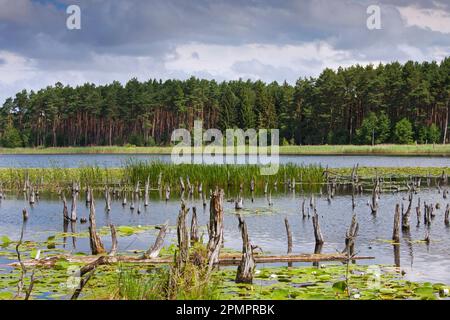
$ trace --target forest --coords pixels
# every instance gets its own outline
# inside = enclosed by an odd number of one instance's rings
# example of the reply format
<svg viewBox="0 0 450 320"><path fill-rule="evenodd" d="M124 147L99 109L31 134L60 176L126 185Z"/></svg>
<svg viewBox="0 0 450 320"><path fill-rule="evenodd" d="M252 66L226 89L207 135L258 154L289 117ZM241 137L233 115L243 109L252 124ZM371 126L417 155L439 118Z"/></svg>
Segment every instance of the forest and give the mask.
<svg viewBox="0 0 450 320"><path fill-rule="evenodd" d="M149 80L141 83L135 77L123 85L118 80L104 86L88 83L75 87L63 85L59 82L35 92L24 90L4 102L0 110L0 146L5 147L46 147L120 145L150 146L159 145L169 145L172 130L176 128L192 128L195 119L202 120L205 128L256 128L280 128L280 142L284 145L359 144L377 144L388 143L407 144L448 143L448 119L450 95L450 56L439 62L409 62L361 66L357 65L335 70L325 68L317 78L300 78L295 84L244 80L220 82L192 77L186 80Z"/></svg>

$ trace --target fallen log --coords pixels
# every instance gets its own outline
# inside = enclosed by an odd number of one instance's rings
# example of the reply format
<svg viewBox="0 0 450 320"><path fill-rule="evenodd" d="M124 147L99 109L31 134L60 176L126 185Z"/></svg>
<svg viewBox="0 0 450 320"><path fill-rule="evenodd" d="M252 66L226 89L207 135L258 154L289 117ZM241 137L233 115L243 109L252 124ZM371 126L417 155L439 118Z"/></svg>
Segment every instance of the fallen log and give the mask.
<svg viewBox="0 0 450 320"><path fill-rule="evenodd" d="M327 254L315 254L265 255L254 253L255 263L271 263L294 262L310 262L333 261L346 261L348 258L346 254L339 253ZM99 256L91 256L59 255L36 260L35 259L23 261L24 266L53 267L58 261L65 260L71 263L84 263L89 264L94 262L99 259ZM170 264L174 262L173 256L144 259L139 256L125 256L117 255L113 257L109 256L101 256L100 264L112 264L121 262L130 263L155 265L166 264ZM242 257L242 253L230 253L228 254L221 254L219 258L218 264L223 266L230 265L239 265ZM351 258L354 260L361 260L376 259L372 256L356 256ZM19 263L15 262L8 265L10 266L19 267Z"/></svg>

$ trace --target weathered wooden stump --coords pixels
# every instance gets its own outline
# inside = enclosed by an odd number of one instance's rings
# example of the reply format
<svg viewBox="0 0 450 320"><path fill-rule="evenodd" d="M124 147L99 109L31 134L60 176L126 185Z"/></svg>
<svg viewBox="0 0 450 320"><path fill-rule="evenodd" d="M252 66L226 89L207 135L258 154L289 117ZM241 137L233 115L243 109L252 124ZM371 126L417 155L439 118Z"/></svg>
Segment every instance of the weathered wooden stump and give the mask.
<svg viewBox="0 0 450 320"><path fill-rule="evenodd" d="M102 242L100 237L96 231L95 205L94 197L91 189L91 196L90 209L89 220L90 224L89 228L90 242L90 246L92 254L95 255L100 254L105 252L104 246Z"/></svg>
<svg viewBox="0 0 450 320"><path fill-rule="evenodd" d="M240 263L238 267L235 282L238 283L252 283L253 278L253 274L255 266L255 261L253 255L253 249L250 243L248 235L247 226L243 218L238 214L239 226L239 230L240 228L243 243L242 256Z"/></svg>
<svg viewBox="0 0 450 320"><path fill-rule="evenodd" d="M192 210L192 217L191 222L190 237L191 243L196 243L199 241L198 226L197 218L196 207L193 207Z"/></svg>
<svg viewBox="0 0 450 320"><path fill-rule="evenodd" d="M159 253L162 248L164 243L164 239L168 228L168 221L166 221L164 225L161 226L155 242L152 247L151 247L144 253L143 258L146 259L153 259L158 257Z"/></svg>
<svg viewBox="0 0 450 320"><path fill-rule="evenodd" d="M208 270L211 271L214 265L219 262L219 255L223 240L223 220L224 216L223 205L224 192L222 189L218 190L216 188L216 191L212 193L210 203L210 216L208 225L208 229L209 239L207 247L208 253Z"/></svg>
<svg viewBox="0 0 450 320"><path fill-rule="evenodd" d="M395 209L394 220L393 233L392 240L396 242L399 242L400 240L400 206L401 205L397 204Z"/></svg>
<svg viewBox="0 0 450 320"><path fill-rule="evenodd" d="M189 238L186 223L186 219L188 212L188 210L182 201L181 209L178 216L177 221L177 233L178 253L176 259L176 263L177 269L182 270L188 261L189 259Z"/></svg>
<svg viewBox="0 0 450 320"><path fill-rule="evenodd" d="M351 223L349 228L347 232L346 233L345 244L345 248L342 253L346 253L348 256L352 256L354 253L355 240L357 236L359 228L359 223L358 225L356 214L353 214Z"/></svg>
<svg viewBox="0 0 450 320"><path fill-rule="evenodd" d="M287 236L287 254L291 254L292 252L292 234L288 219L286 218L284 219Z"/></svg>
<svg viewBox="0 0 450 320"><path fill-rule="evenodd" d="M317 213L318 212L314 212L312 216L312 221L314 230L315 240L316 244L323 244L324 242L323 236L321 232L319 221L319 217Z"/></svg>

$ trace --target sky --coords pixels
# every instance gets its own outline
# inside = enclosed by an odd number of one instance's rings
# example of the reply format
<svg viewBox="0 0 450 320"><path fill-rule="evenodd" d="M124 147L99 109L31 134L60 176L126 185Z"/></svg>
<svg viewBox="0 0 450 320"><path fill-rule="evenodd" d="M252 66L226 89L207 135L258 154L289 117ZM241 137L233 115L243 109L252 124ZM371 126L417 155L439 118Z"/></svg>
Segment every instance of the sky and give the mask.
<svg viewBox="0 0 450 320"><path fill-rule="evenodd" d="M134 77L140 80L196 77L217 80L247 79L295 83L298 78L316 76L325 68L345 67L350 65L412 60L421 61L441 60L450 54L450 0L202 0L189 1L183 0L0 0L0 103L22 89L35 90L60 82L66 85L77 85L87 82L103 84L117 80L123 83ZM66 23L70 15L65 11L69 5L78 5L80 9L81 29L68 29ZM380 29L368 29L367 22L374 12L367 12L368 7L373 5L380 7Z"/></svg>

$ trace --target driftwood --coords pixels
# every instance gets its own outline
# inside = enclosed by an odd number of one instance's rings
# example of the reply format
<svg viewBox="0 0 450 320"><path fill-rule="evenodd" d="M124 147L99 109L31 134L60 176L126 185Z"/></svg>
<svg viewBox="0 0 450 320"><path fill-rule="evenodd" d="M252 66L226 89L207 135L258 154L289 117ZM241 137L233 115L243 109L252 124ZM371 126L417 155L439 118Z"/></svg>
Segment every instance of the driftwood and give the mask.
<svg viewBox="0 0 450 320"><path fill-rule="evenodd" d="M219 259L220 251L222 245L223 239L223 221L224 217L223 206L224 190L216 190L216 191L212 193L210 203L210 217L209 221L208 228L209 239L207 247L208 253L208 269L210 272L214 264L218 263Z"/></svg>
<svg viewBox="0 0 450 320"><path fill-rule="evenodd" d="M95 207L95 203L92 191L91 189L91 196L90 209L89 220L90 224L89 228L90 246L92 254L95 255L100 254L105 252L105 250L102 242L100 238L100 237L96 231Z"/></svg>
<svg viewBox="0 0 450 320"><path fill-rule="evenodd" d="M146 251L143 256L143 259L150 259L157 258L161 249L162 249L164 243L164 239L168 228L168 221L166 221L166 223L160 227L160 230L153 246Z"/></svg>
<svg viewBox="0 0 450 320"><path fill-rule="evenodd" d="M250 243L248 235L247 226L243 218L238 214L239 226L239 230L240 228L243 243L242 256L240 263L238 267L235 282L238 283L252 283L253 277L253 273L255 266L255 261L253 255L253 249Z"/></svg>
<svg viewBox="0 0 450 320"><path fill-rule="evenodd" d="M399 242L400 240L400 206L401 205L397 204L395 209L394 220L393 233L392 240L396 242Z"/></svg>
<svg viewBox="0 0 450 320"><path fill-rule="evenodd" d="M173 256L143 259L141 256L126 256L118 255L113 257L107 256L92 256L64 255L59 255L36 260L36 259L23 261L24 266L29 266L52 267L59 261L62 259L72 263L85 263L89 264L101 259L101 263L97 263L96 267L100 264L112 264L121 262L128 263L145 264L152 265L169 264L174 263ZM254 253L255 263L272 263L295 262L309 262L332 261L345 261L348 259L347 255L341 253L327 254L309 254L287 255L265 255ZM220 255L217 264L222 266L233 265L239 265L242 258L242 254L226 253ZM354 260L362 260L375 259L371 256L356 256L351 258ZM9 264L9 266L20 267L19 263L16 262Z"/></svg>
<svg viewBox="0 0 450 320"><path fill-rule="evenodd" d="M288 219L286 218L284 219L287 236L287 254L291 254L292 252L292 234Z"/></svg>

